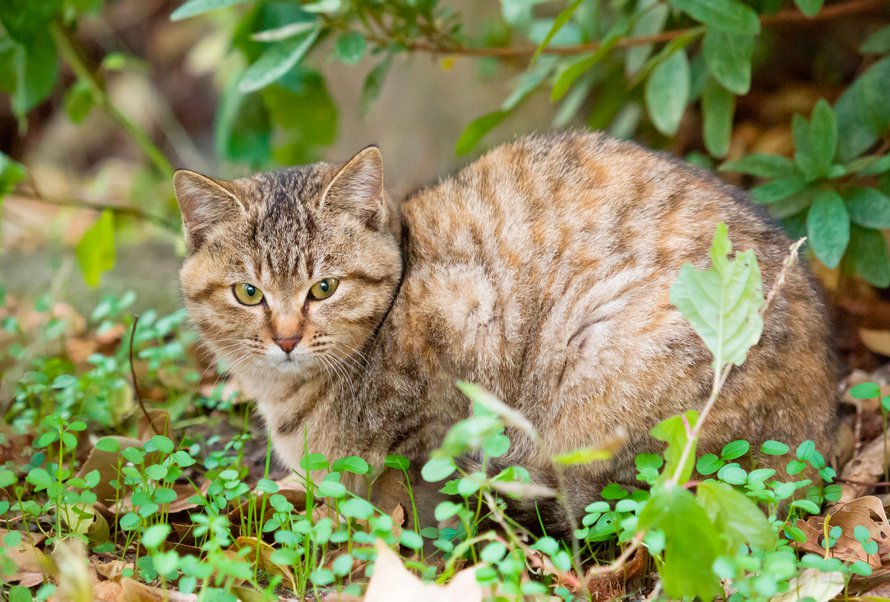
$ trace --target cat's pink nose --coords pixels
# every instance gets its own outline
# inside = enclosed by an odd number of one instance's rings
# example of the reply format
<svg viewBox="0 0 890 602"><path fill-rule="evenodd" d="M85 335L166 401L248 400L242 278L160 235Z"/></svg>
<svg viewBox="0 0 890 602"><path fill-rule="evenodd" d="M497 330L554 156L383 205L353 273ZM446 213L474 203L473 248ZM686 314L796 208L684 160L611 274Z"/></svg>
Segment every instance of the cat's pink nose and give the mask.
<svg viewBox="0 0 890 602"><path fill-rule="evenodd" d="M286 353L290 353L299 343L303 335L298 334L287 337L281 337L277 336L273 337L274 342Z"/></svg>

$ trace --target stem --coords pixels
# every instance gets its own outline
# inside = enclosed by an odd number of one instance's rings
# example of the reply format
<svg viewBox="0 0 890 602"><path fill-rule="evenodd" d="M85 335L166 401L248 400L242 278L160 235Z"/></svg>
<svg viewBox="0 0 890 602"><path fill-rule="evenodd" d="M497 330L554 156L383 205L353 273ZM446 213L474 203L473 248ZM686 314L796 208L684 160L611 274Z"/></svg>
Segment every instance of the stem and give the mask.
<svg viewBox="0 0 890 602"><path fill-rule="evenodd" d="M136 207L89 201L84 199L72 198L46 197L31 185L32 194L24 194L16 192L16 197L55 206L76 208L100 212L107 210L116 214L137 218L151 223L173 233L180 233L180 228L178 224L161 216L146 212Z"/></svg>
<svg viewBox="0 0 890 602"><path fill-rule="evenodd" d="M112 102L93 70L86 63L80 50L79 45L69 29L55 19L50 26L51 34L61 56L74 72L78 79L87 85L94 101L105 113L128 133L159 172L163 175L169 177L173 175L173 167L164 154L154 143L146 132L118 109Z"/></svg>
<svg viewBox="0 0 890 602"><path fill-rule="evenodd" d="M890 481L890 476L887 465L887 412L882 410L881 415L884 420L884 431L882 434L884 441L884 481ZM877 402L880 403L880 398Z"/></svg>
<svg viewBox="0 0 890 602"><path fill-rule="evenodd" d="M143 402L140 392L134 365L134 343L135 335L139 319L139 314L135 315L131 329L129 345L129 363L131 375L133 382L134 392L134 396L143 414L148 421L149 425L156 435L161 435L154 423Z"/></svg>

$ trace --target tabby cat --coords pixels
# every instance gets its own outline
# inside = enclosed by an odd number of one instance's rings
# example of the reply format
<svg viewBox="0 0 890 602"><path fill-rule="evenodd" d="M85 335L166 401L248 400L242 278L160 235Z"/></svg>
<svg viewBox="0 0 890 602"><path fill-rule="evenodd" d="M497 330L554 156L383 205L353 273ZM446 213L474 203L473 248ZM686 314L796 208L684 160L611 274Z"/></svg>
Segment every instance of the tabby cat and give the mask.
<svg viewBox="0 0 890 602"><path fill-rule="evenodd" d="M306 449L334 458L356 453L378 467L388 453L403 454L418 468L451 425L470 414L470 404L455 386L455 378L478 383L524 414L542 435L536 446L522 433L509 430L510 452L487 466L493 472L515 463L529 467L536 478L550 484L549 456L583 446L598 446L620 432L625 441L612 460L572 469L567 497L578 512L609 482L634 482L634 455L660 449L648 432L660 419L702 406L712 386L711 354L669 300L669 289L685 261L705 268L716 224L726 221L735 246L756 251L768 293L788 251L789 239L750 204L744 193L685 163L600 134L576 132L525 137L492 150L456 173L398 203L385 193L381 152L370 145L344 164L317 163L225 182L182 170L173 178L184 221L189 254L180 275L188 312L203 337L253 398L269 426L277 455L295 469ZM701 448L713 451L731 439L778 440L794 445L807 438L827 450L836 410L824 308L804 267L796 266L771 305L761 340L742 367L733 371L704 432ZM374 484L374 499L384 507L404 493L397 477L383 472ZM555 504L542 507L549 530L564 531L566 523ZM436 500L424 492L420 505L429 513Z"/></svg>

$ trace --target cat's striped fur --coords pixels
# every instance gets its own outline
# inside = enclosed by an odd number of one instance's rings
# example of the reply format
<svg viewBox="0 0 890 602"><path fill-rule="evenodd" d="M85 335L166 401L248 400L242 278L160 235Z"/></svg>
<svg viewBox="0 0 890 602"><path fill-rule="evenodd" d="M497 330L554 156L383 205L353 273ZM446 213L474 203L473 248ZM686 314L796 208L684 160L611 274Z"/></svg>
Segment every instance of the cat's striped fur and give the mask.
<svg viewBox="0 0 890 602"><path fill-rule="evenodd" d="M572 504L582 509L608 481L634 482L634 454L659 449L647 433L660 419L702 406L711 388L711 355L669 300L669 289L685 261L705 268L716 223L726 221L735 247L755 250L768 292L788 251L789 239L753 207L741 191L679 161L600 134L570 133L522 138L491 151L458 172L396 204L383 192L381 154L371 146L344 166L321 163L230 181L215 181L181 171L175 181L186 224L190 251L180 275L189 313L206 341L224 358L269 423L277 454L294 468L306 447L332 458L357 453L379 466L387 453L401 453L420 465L452 423L469 415L469 403L453 385L456 378L478 383L527 416L543 436L540 446L512 431L510 452L489 468L523 463L546 481L550 455L583 446L596 446L619 432L627 439L613 460L573 469L568 479ZM734 370L704 432L702 447L710 451L733 439L776 439L795 445L808 437L827 450L834 417L833 379L823 307L804 267L796 266L768 312L763 337L741 368ZM268 305L247 307L236 302L230 287L248 281L264 291ZM309 286L328 275L340 278L340 288L326 301L306 301ZM271 336L283 331L300 333L302 341L289 357L274 346ZM383 477L378 488L384 498L401 493L395 479Z"/></svg>

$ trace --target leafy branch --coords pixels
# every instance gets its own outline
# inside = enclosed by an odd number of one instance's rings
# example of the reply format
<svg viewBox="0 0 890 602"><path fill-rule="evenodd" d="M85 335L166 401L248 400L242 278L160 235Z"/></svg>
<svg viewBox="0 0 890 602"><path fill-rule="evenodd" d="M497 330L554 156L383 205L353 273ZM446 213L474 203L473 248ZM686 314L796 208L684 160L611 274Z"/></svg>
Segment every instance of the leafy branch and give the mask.
<svg viewBox="0 0 890 602"><path fill-rule="evenodd" d="M82 83L87 86L94 103L122 128L128 133L159 172L166 177L172 177L173 167L164 154L152 140L148 134L115 106L108 95L95 70L88 65L79 44L68 28L57 19L50 24L50 32L59 50L61 56Z"/></svg>
<svg viewBox="0 0 890 602"><path fill-rule="evenodd" d="M544 54L566 56L582 54L597 51L605 45L604 40L581 44L559 46L481 47L469 46L453 42L393 39L372 33L362 33L366 40L384 48L396 43L404 50L472 57L515 58L531 58L537 54ZM797 10L791 9L783 10L773 15L764 15L759 17L761 26L765 28L796 25L805 25L868 12L887 5L884 0L848 0L848 1L826 7L814 16L809 16ZM611 47L621 49L671 41L686 35L699 28L682 28L646 36L620 37Z"/></svg>

